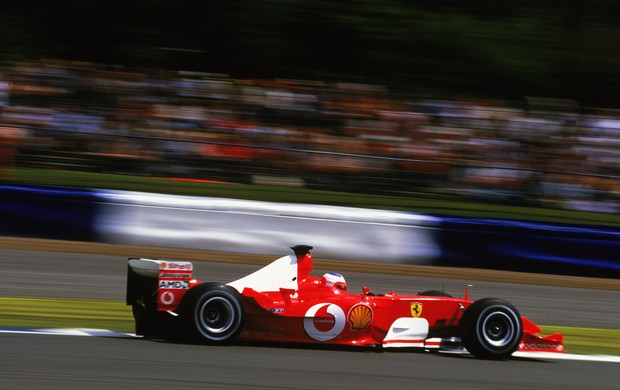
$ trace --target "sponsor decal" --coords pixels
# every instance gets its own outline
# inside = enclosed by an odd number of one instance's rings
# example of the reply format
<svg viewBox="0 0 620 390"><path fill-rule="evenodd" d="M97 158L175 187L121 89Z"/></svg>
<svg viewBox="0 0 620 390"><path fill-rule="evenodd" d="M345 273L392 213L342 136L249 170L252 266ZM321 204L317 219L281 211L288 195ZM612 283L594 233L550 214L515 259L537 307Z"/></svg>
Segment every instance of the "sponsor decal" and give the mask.
<svg viewBox="0 0 620 390"><path fill-rule="evenodd" d="M164 291L160 296L160 300L162 304L168 306L174 303L175 297L173 293L169 291Z"/></svg>
<svg viewBox="0 0 620 390"><path fill-rule="evenodd" d="M411 307L410 308L412 317L414 318L418 318L421 316L422 312L422 303L414 302L415 303L411 303Z"/></svg>
<svg viewBox="0 0 620 390"><path fill-rule="evenodd" d="M309 337L318 341L327 341L332 339L339 335L343 330L345 326L345 313L340 307L334 304L324 303L313 305L306 313L303 322L304 329Z"/></svg>
<svg viewBox="0 0 620 390"><path fill-rule="evenodd" d="M191 274L182 273L184 274L178 273L162 273L158 276L161 278L183 279L187 279L191 278Z"/></svg>
<svg viewBox="0 0 620 390"><path fill-rule="evenodd" d="M168 289L188 289L189 287L189 281L181 280L160 280L159 283L159 288Z"/></svg>
<svg viewBox="0 0 620 390"><path fill-rule="evenodd" d="M268 308L267 311L271 313L282 313L284 312L284 308Z"/></svg>
<svg viewBox="0 0 620 390"><path fill-rule="evenodd" d="M519 345L519 350L536 351L562 352L565 350L562 345L553 344L537 343L525 343L521 342Z"/></svg>
<svg viewBox="0 0 620 390"><path fill-rule="evenodd" d="M160 263L160 269L163 270L172 270L187 271L191 271L192 269L192 263L190 262L164 262Z"/></svg>
<svg viewBox="0 0 620 390"><path fill-rule="evenodd" d="M371 322L373 317L373 312L371 308L367 305L363 304L357 304L352 307L349 312L347 317L349 322L351 326L351 330L359 331L366 330Z"/></svg>

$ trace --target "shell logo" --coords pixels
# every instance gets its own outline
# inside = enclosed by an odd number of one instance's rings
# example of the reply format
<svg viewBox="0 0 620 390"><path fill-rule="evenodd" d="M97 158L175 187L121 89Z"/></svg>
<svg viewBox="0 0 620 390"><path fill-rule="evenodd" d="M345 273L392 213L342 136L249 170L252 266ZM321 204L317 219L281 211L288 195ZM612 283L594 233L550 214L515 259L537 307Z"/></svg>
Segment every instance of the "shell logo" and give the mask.
<svg viewBox="0 0 620 390"><path fill-rule="evenodd" d="M357 304L351 308L348 314L348 321L351 325L351 330L361 331L367 329L373 318L373 312L371 308L367 305L363 304Z"/></svg>
<svg viewBox="0 0 620 390"><path fill-rule="evenodd" d="M326 303L321 303L315 305L308 309L303 320L304 329L309 337L318 341L327 341L333 339L341 333L345 326L345 315L343 310L338 305Z"/></svg>
<svg viewBox="0 0 620 390"><path fill-rule="evenodd" d="M192 263L188 262L170 261L171 262L162 261L159 265L159 269L161 270L180 271L192 271L193 268Z"/></svg>

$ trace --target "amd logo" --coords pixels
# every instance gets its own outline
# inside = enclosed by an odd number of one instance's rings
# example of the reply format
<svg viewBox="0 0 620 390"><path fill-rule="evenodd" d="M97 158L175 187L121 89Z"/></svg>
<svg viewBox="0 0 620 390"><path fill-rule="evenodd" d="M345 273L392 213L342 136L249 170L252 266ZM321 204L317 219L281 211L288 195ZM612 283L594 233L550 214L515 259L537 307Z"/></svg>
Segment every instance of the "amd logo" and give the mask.
<svg viewBox="0 0 620 390"><path fill-rule="evenodd" d="M170 289L188 289L189 287L189 282L187 281L171 280L161 280L159 283L159 288Z"/></svg>

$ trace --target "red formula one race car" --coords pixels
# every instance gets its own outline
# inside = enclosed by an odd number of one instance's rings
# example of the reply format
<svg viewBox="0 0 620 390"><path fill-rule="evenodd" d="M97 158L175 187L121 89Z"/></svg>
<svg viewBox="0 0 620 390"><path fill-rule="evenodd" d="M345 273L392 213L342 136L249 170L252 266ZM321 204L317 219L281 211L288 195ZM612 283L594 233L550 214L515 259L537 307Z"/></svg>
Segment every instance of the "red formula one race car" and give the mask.
<svg viewBox="0 0 620 390"><path fill-rule="evenodd" d="M394 292L378 295L372 294L366 286L361 293L348 293L345 279L338 273L328 273L320 277L310 275L312 268L311 246L301 245L292 248L295 254L285 256L249 275L227 284L211 282L201 283L192 278L192 263L149 259L128 259L127 304L132 306L136 325L136 334L148 337L182 335L191 335L193 340L210 344L229 343L236 340L293 343L314 343L334 345L391 348L418 348L426 350L466 350L477 357L488 359L505 359L517 350L530 351L563 352L563 335L556 334L542 338L538 326L520 315L512 303L496 298L486 298L471 302L467 297L455 298L433 291L412 295L400 295Z"/></svg>

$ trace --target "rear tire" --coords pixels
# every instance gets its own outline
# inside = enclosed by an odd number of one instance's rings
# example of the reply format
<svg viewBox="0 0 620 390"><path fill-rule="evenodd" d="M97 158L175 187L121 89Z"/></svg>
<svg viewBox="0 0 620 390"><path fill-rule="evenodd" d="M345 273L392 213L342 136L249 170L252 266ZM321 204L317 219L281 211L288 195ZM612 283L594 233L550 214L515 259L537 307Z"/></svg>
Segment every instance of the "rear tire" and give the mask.
<svg viewBox="0 0 620 390"><path fill-rule="evenodd" d="M507 359L517 349L522 338L523 328L520 314L512 304L504 300L496 298L485 298L475 302L466 309L460 323L462 340L465 347L472 355L483 359L500 360Z"/></svg>
<svg viewBox="0 0 620 390"><path fill-rule="evenodd" d="M244 314L240 294L232 287L215 283L203 283L189 290L182 301L180 313L188 330L193 339L200 342L211 344L225 344L235 339L242 330L244 322Z"/></svg>

